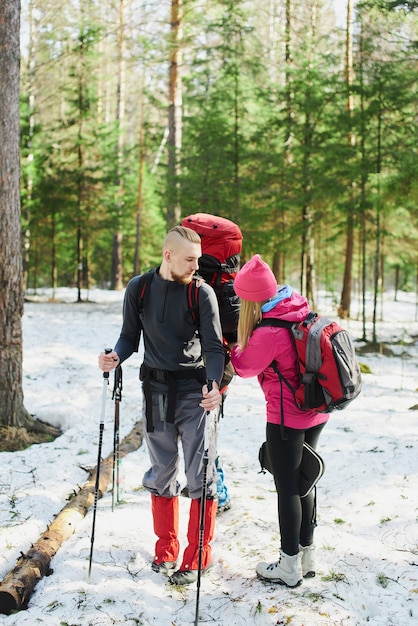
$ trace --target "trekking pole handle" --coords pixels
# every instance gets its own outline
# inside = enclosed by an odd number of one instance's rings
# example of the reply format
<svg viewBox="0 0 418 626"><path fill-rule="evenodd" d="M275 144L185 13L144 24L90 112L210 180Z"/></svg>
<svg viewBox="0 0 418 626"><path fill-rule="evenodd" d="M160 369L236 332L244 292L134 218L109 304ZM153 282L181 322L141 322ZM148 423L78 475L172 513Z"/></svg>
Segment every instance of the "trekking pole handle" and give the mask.
<svg viewBox="0 0 418 626"><path fill-rule="evenodd" d="M112 348L104 348L105 355L106 354L110 354L112 352ZM103 372L103 377L104 379L108 379L109 377L109 372Z"/></svg>

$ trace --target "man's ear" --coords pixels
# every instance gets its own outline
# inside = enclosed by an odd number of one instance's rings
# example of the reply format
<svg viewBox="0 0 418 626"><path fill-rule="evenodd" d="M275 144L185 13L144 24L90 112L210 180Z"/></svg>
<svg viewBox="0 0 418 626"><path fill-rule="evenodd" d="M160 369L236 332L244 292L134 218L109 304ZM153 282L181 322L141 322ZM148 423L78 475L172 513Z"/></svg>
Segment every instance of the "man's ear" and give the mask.
<svg viewBox="0 0 418 626"><path fill-rule="evenodd" d="M166 249L164 252L164 260L167 262L171 262L172 254L171 250L170 249Z"/></svg>

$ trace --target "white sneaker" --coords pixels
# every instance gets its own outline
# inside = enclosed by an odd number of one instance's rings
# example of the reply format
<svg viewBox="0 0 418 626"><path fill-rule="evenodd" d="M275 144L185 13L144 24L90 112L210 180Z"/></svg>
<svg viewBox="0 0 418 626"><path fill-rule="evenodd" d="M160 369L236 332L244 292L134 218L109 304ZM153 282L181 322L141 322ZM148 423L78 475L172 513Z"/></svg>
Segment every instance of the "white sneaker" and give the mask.
<svg viewBox="0 0 418 626"><path fill-rule="evenodd" d="M302 555L301 558L302 574L304 578L310 578L315 577L315 548L314 544L309 546L299 546Z"/></svg>
<svg viewBox="0 0 418 626"><path fill-rule="evenodd" d="M257 564L256 569L257 575L262 579L267 581L285 585L289 587L298 587L302 582L301 553L291 556L286 554L280 549L280 557L278 561L270 564L262 562Z"/></svg>

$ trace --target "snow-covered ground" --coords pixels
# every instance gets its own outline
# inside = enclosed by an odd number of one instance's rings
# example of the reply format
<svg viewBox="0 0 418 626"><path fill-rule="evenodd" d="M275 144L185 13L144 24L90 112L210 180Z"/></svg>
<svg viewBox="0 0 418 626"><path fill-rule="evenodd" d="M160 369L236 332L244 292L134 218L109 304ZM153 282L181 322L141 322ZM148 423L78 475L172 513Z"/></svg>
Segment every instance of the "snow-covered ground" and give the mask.
<svg viewBox="0 0 418 626"><path fill-rule="evenodd" d="M259 560L275 560L279 547L276 494L270 474L259 474L258 451L265 432L264 401L256 380L235 379L230 389L224 418L220 425L218 446L233 501L232 508L218 517L214 544L214 568L201 579L199 623L230 626L253 625L344 625L405 626L418 623L418 415L411 407L418 404L418 327L414 295L401 293L396 303L392 294L385 294L383 321L378 323L379 340L391 342L395 357L373 354L359 357L373 372L364 376L364 388L360 397L346 410L332 414L318 448L327 467L318 487L317 576L293 590L257 580L254 567ZM82 295L91 301L75 304L76 291L58 290L59 302L26 302L24 320L24 387L26 408L41 419L62 427L63 434L52 443L33 446L23 452L0 453L0 579L4 578L66 503L66 498L87 480L86 466L96 466L103 378L97 367L97 355L106 345L113 345L120 330L122 293L95 290ZM141 487L142 475L148 467L147 449L143 446L122 460L124 479L120 503L112 513L110 490L98 502L91 582L88 576L92 515L91 509L52 560L53 574L40 580L26 610L10 616L0 615L0 625L86 626L135 625L181 626L195 622L196 585L179 590L150 569L155 539L152 530L149 494ZM121 440L139 418L141 401L138 374L140 356L134 355L123 367L123 387L121 408ZM113 444L113 373L110 382L103 440L103 456L110 454ZM181 542L184 547L189 501L181 498ZM361 323L351 320L347 326L356 340L362 335ZM330 300L322 297L321 312L335 317Z"/></svg>

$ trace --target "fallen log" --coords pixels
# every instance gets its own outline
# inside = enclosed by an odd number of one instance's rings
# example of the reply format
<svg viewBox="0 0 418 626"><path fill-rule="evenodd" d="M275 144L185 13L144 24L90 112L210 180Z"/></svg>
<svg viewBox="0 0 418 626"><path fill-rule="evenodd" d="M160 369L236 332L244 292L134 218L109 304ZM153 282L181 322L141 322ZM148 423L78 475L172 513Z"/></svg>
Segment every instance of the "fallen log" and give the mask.
<svg viewBox="0 0 418 626"><path fill-rule="evenodd" d="M36 585L43 576L51 574L50 561L64 541L68 539L75 531L77 523L83 518L94 501L95 482L98 468L96 467L89 471L90 475L88 481L81 487L79 491L57 515L54 520L26 554L22 553L15 566L6 576L0 584L0 613L7 615L26 608L32 593ZM136 450L141 446L143 437L142 421L138 421L134 426L130 433L124 438L119 447L119 458L123 458L127 454ZM112 475L113 461L113 452L100 463L99 484L99 491L98 496L100 499L106 491Z"/></svg>

